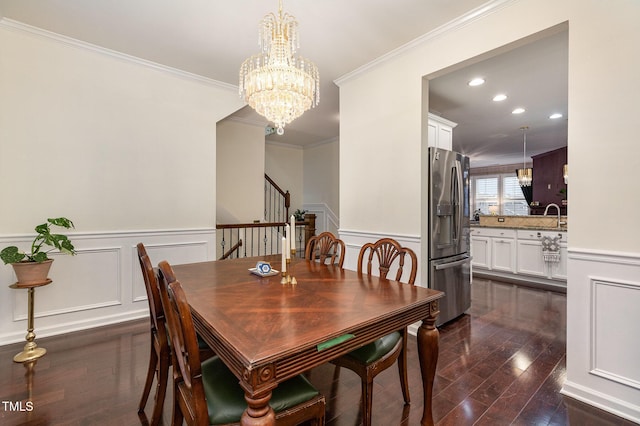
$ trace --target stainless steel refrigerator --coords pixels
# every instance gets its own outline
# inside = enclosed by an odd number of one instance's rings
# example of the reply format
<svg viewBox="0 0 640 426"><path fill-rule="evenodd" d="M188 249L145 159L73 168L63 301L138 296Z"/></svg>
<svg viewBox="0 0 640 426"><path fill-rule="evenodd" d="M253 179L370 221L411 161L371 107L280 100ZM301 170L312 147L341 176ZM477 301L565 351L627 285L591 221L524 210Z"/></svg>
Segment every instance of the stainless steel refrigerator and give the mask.
<svg viewBox="0 0 640 426"><path fill-rule="evenodd" d="M469 199L469 158L459 153L431 147L429 153L428 230L429 287L446 292L439 304L440 314L435 325L440 325L458 317L470 308L471 300L470 282L471 276L470 272Z"/></svg>

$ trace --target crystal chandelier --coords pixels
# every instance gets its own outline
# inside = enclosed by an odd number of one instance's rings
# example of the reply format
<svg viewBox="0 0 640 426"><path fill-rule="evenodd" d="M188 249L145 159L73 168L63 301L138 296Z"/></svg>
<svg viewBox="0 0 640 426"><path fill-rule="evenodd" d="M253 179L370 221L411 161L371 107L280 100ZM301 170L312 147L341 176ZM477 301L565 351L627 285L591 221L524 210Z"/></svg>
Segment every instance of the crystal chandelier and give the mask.
<svg viewBox="0 0 640 426"><path fill-rule="evenodd" d="M526 186L531 186L532 182L532 168L526 168L526 132L529 126L524 126L520 128L523 130L523 169L517 169L517 177L519 185L523 187Z"/></svg>
<svg viewBox="0 0 640 426"><path fill-rule="evenodd" d="M274 124L278 135L284 134L284 126L303 114L307 110L319 103L319 74L315 63L301 57L293 57L299 45L297 29L298 23L294 17L282 11L282 0L279 0L279 15L272 13L265 16L260 25L259 34L259 42L262 52L245 60L239 70L239 93L254 110Z"/></svg>

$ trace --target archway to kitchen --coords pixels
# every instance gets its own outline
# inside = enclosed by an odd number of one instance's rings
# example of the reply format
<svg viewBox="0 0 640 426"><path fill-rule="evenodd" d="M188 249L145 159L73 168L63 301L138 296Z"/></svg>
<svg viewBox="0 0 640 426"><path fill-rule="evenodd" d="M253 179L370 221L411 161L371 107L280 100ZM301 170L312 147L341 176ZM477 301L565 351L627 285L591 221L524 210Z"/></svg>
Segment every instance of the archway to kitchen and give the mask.
<svg viewBox="0 0 640 426"><path fill-rule="evenodd" d="M555 229L560 222L568 222L568 206L561 206L567 192L563 177L568 141L568 24L564 23L424 77L422 109L423 134L422 147L422 255L425 266L431 260L429 252L430 226L439 220L436 213L429 214L430 179L427 165L429 161L428 147L440 144L469 157L469 206L463 214L471 219L475 210L481 209L482 226L478 228L481 235L476 237L473 232L466 234L473 259L469 275L490 277L559 292L566 292L567 226L563 224L560 230ZM537 160L533 174L534 178L533 208L525 199L516 177L516 169L533 167L534 160L552 155L564 159L557 167L546 166ZM551 217L543 218L544 207L552 202L562 209L563 218L556 218L555 206L549 209ZM558 242L558 257L548 256L548 241ZM430 268L422 268L422 280L432 286ZM472 87L468 83L476 77L484 78L484 84ZM492 100L499 93L507 96L502 102ZM526 111L520 114L512 113L518 106ZM548 200L539 206L535 208L536 199ZM560 118L549 118L553 114L563 114ZM542 221L535 226L528 221Z"/></svg>

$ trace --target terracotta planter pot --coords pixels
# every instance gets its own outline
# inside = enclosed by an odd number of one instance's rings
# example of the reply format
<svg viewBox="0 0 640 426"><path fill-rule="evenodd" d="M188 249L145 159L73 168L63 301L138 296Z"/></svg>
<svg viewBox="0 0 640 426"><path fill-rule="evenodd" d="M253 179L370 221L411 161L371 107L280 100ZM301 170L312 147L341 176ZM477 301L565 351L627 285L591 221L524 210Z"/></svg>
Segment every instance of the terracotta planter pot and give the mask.
<svg viewBox="0 0 640 426"><path fill-rule="evenodd" d="M52 259L39 263L37 262L20 262L12 264L13 268L18 280L18 284L32 284L41 283L47 280L47 277L53 261Z"/></svg>

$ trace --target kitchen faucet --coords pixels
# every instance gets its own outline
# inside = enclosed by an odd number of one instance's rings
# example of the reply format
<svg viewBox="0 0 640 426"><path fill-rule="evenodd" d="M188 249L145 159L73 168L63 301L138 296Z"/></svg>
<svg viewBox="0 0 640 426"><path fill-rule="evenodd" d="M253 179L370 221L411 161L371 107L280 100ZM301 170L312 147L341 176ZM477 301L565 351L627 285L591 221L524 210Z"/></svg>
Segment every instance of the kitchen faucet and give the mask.
<svg viewBox="0 0 640 426"><path fill-rule="evenodd" d="M550 207L555 207L557 211L557 228L559 229L561 228L561 224L566 224L566 222L561 222L560 219L560 209L558 205L554 203L551 203L547 205L544 212L544 216L547 216L548 211Z"/></svg>

